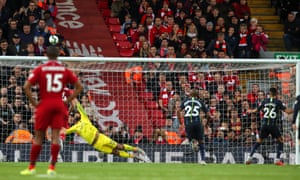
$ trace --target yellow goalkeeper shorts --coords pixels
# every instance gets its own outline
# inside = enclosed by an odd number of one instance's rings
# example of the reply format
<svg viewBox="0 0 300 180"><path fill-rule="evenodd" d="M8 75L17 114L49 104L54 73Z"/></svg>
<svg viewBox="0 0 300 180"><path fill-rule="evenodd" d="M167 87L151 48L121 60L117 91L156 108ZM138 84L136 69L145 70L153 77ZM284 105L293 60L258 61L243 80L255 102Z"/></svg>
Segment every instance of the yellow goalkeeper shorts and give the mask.
<svg viewBox="0 0 300 180"><path fill-rule="evenodd" d="M99 133L99 137L97 141L94 145L93 147L99 151L100 151L107 154L111 154L113 150L114 149L116 148L118 143L105 135L101 133Z"/></svg>

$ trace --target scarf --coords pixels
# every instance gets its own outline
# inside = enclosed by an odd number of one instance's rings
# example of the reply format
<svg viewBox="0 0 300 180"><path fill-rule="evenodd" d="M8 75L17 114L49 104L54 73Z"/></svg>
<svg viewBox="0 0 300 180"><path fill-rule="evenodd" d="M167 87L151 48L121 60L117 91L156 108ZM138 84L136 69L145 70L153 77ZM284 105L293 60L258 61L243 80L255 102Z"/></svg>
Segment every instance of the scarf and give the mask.
<svg viewBox="0 0 300 180"><path fill-rule="evenodd" d="M221 50L219 49L222 49L226 54L226 42L224 39L222 42L218 41L216 41L215 45L215 49Z"/></svg>
<svg viewBox="0 0 300 180"><path fill-rule="evenodd" d="M243 46L243 47L247 46L247 35L249 34L245 33L242 33L241 31L240 36L239 46Z"/></svg>

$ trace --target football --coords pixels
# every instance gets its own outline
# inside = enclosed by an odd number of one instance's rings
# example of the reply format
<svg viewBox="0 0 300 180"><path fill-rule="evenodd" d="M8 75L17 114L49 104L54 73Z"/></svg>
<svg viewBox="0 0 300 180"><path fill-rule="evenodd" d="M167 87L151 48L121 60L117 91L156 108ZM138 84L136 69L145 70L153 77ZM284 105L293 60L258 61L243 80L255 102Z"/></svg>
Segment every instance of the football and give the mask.
<svg viewBox="0 0 300 180"><path fill-rule="evenodd" d="M52 45L56 45L59 41L59 40L58 36L54 35L50 35L49 38L49 43Z"/></svg>

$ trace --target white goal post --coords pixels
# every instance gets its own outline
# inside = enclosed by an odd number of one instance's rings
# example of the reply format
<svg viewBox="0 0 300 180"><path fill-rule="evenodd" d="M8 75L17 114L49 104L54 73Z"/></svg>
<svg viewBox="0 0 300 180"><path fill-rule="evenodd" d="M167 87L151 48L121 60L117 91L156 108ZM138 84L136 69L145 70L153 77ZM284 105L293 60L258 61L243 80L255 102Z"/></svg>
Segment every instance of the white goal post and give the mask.
<svg viewBox="0 0 300 180"><path fill-rule="evenodd" d="M272 59L201 59L193 58L189 59L183 58L130 58L108 57L59 57L60 61L79 74L85 86L86 99L82 98L82 101L88 100L87 110L102 131L115 138L114 132L121 133L125 128L130 140L115 139L122 142L140 146L145 149L148 156L154 162L199 162L200 154L185 155L189 150L189 144L184 138L184 131L176 125L177 121L173 113L176 108L176 101L168 100L167 110L163 110L164 101L162 89L166 88L166 84L170 81L174 89L174 99L178 97L180 102L189 88L197 88L202 93L208 93L207 105L213 115L207 120L212 133L208 135L205 145L207 159L212 163L244 163L258 134L251 127L259 125L259 115L255 116L244 114L243 107L252 108L256 103L243 104L251 90L252 86L258 86L267 98L267 89L273 85L280 89L280 96L290 109L294 104L296 95L300 95L300 61L294 60ZM123 161L107 155L104 159L98 158L96 152L75 135L71 137L71 142L65 142L64 149L62 153L62 161L82 162L93 161L106 162ZM46 57L38 57L0 56L1 77L8 78L0 81L0 88L6 87L10 83L9 79L13 72L15 67L19 67L27 72L42 62L46 61ZM282 123L283 135L285 140L283 153L281 157L288 164L300 164L298 130L293 131L291 127L291 117L284 114ZM7 137L2 137L0 144L0 161L28 161L29 144L23 146L4 142ZM254 156L259 164L270 163L274 160L276 152L276 144L272 139L268 139ZM212 87L211 83L216 75L220 76L226 90L224 95L218 94L218 85ZM148 139L147 143L137 143L133 136L140 132ZM241 99L237 100L232 89L228 89L232 84L236 85L235 90L240 92ZM46 161L50 153L44 147L41 160ZM178 136L182 140L173 139L173 134L168 132L173 131L175 127ZM230 119L237 110L240 122ZM200 78L203 74L205 82L204 87L200 84ZM165 78L164 85L159 84L159 78ZM236 76L237 79L225 79L229 76ZM212 100L217 102L216 108L211 104ZM222 102L226 105L226 109L218 103ZM298 114L297 123L298 128L300 115ZM161 143L160 138L164 138L165 143ZM236 139L231 139L231 132ZM0 129L0 134L5 131ZM9 100L12 106L13 101ZM5 128L2 124L0 128ZM217 88L213 90L209 88Z"/></svg>

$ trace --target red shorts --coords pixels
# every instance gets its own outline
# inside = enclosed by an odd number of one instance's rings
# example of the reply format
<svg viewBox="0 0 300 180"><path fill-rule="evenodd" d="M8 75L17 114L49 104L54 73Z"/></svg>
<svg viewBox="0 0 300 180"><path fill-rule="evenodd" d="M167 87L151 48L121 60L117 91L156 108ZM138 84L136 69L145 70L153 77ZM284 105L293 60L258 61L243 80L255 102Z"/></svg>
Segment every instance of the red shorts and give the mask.
<svg viewBox="0 0 300 180"><path fill-rule="evenodd" d="M41 101L39 105L37 106L35 114L35 130L43 130L45 131L49 126L53 129L61 129L64 125L67 111L66 106L62 100L52 99L48 99Z"/></svg>

